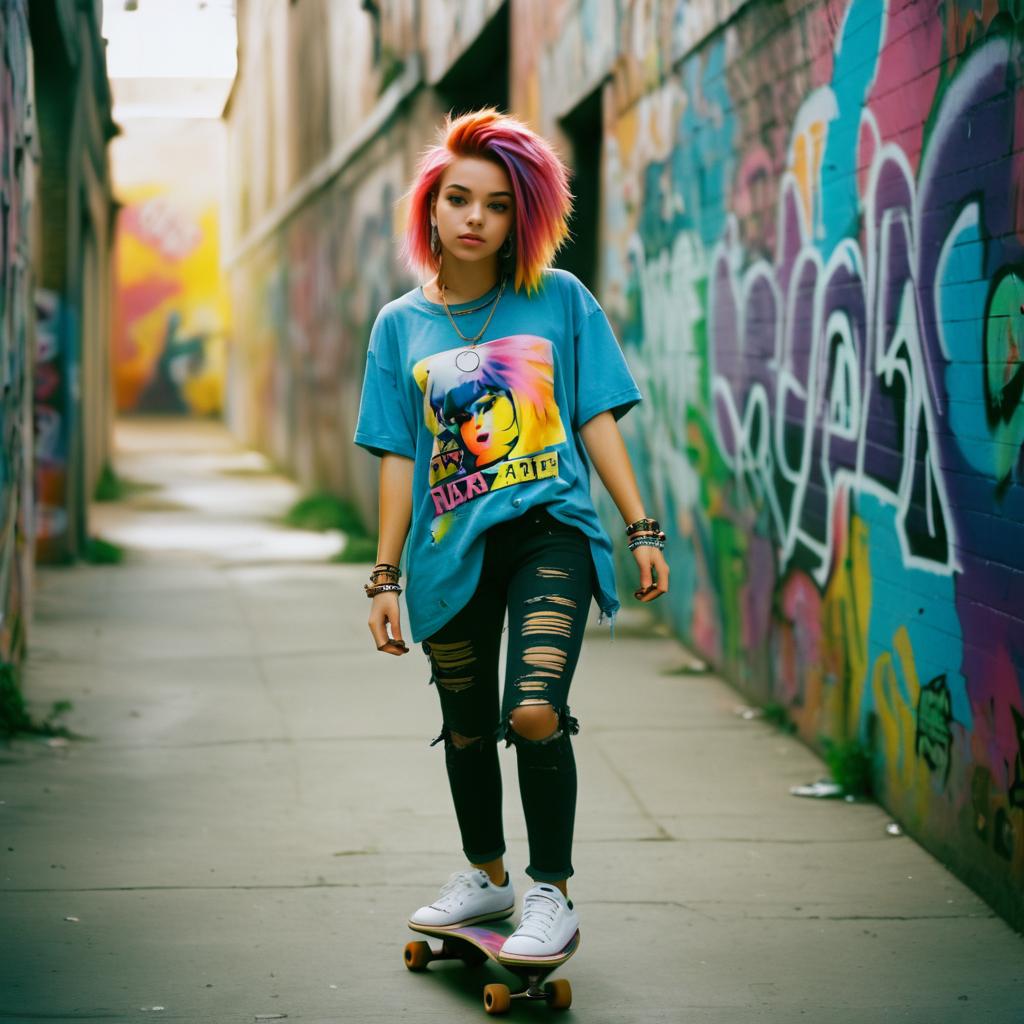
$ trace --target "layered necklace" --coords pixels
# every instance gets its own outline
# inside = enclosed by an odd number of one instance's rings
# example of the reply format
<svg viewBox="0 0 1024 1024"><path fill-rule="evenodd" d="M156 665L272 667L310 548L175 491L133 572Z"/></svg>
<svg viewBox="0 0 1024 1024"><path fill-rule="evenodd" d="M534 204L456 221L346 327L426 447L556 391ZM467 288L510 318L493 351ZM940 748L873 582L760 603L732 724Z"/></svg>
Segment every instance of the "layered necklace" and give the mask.
<svg viewBox="0 0 1024 1024"><path fill-rule="evenodd" d="M462 341L467 343L472 347L461 351L456 355L455 364L459 370L469 373L473 372L480 366L480 356L475 350L476 345L484 335L498 307L506 286L507 276L502 275L499 288L494 299L490 301L491 310L479 332L472 337L468 337L461 332L455 320L447 301L445 285L439 280L438 286L443 306L452 326ZM488 302L471 310L459 311L457 315L484 309Z"/></svg>

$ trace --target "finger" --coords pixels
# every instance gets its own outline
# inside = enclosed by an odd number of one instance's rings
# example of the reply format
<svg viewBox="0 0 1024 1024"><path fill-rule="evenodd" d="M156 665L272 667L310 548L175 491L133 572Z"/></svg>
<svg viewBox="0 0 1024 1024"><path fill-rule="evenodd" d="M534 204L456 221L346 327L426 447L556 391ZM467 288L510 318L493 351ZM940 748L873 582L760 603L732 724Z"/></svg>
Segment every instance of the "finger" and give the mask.
<svg viewBox="0 0 1024 1024"><path fill-rule="evenodd" d="M368 623L373 639L375 645L378 650L382 650L389 639L385 623L384 617L374 612L371 616Z"/></svg>
<svg viewBox="0 0 1024 1024"><path fill-rule="evenodd" d="M639 599L652 588L652 571L649 555L645 552L636 554L636 558L640 571L640 584L639 589L635 592L635 596Z"/></svg>
<svg viewBox="0 0 1024 1024"><path fill-rule="evenodd" d="M658 587L659 593L667 593L669 589L669 582L670 570L668 565L664 558L659 553L657 572Z"/></svg>
<svg viewBox="0 0 1024 1024"><path fill-rule="evenodd" d="M403 654L408 652L408 648L402 637L400 619L400 615L397 611L387 616L387 620L390 628L390 635L387 645L388 653L392 653L398 655Z"/></svg>

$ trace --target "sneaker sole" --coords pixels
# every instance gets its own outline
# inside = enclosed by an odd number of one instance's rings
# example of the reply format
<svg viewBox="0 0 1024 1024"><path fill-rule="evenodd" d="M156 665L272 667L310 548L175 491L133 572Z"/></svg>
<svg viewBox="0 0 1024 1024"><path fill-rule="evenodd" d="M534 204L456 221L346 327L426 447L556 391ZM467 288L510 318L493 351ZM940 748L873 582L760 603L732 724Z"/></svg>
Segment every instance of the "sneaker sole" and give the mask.
<svg viewBox="0 0 1024 1024"><path fill-rule="evenodd" d="M465 919L459 922L447 925L439 925L416 922L410 919L407 925L414 930L429 929L433 931L452 931L477 924L493 921L505 920L514 914L515 907L514 905L506 910L482 915Z"/></svg>
<svg viewBox="0 0 1024 1024"><path fill-rule="evenodd" d="M504 955L499 952L497 959L501 963L528 965L533 964L561 963L573 955L580 942L580 932L578 928L573 936L565 946L557 953L539 956L528 956L520 954L514 954Z"/></svg>

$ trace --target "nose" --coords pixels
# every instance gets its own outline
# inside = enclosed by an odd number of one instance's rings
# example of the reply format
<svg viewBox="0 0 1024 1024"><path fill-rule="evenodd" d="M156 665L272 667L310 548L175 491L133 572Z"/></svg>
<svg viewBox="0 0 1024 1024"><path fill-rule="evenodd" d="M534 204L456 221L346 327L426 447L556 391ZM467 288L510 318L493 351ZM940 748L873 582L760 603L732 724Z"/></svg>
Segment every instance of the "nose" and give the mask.
<svg viewBox="0 0 1024 1024"><path fill-rule="evenodd" d="M467 221L470 225L478 226L482 224L483 216L483 207L479 204L474 204L468 208Z"/></svg>

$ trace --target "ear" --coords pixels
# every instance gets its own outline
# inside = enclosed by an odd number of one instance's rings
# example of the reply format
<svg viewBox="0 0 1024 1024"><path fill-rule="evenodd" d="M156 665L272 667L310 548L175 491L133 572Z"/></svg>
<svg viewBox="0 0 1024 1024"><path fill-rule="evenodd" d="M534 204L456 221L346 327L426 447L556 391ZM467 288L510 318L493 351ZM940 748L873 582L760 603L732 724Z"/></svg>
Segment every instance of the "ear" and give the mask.
<svg viewBox="0 0 1024 1024"><path fill-rule="evenodd" d="M431 225L436 227L436 214L437 194L433 193L431 196L430 205L430 213Z"/></svg>

